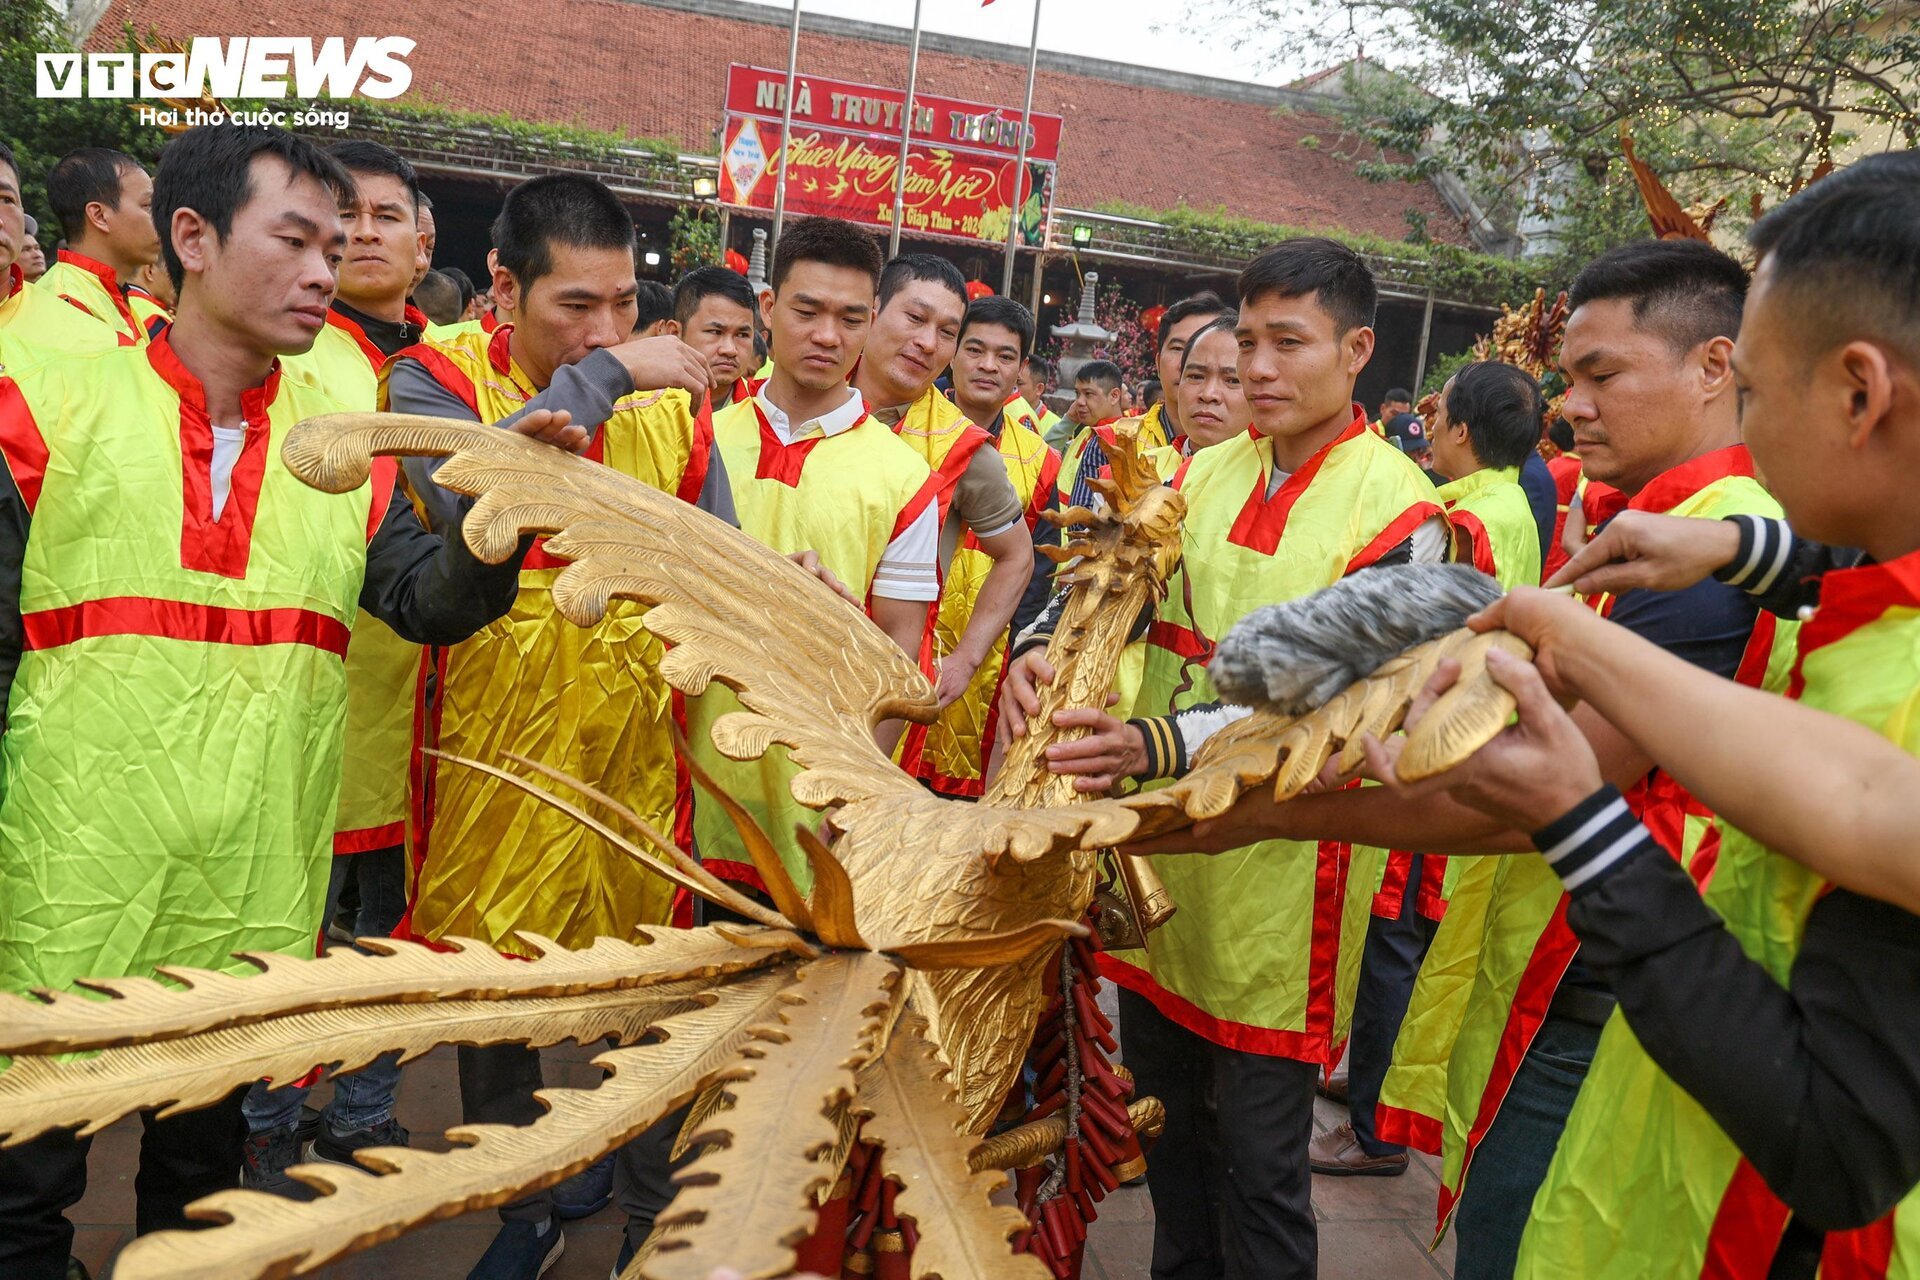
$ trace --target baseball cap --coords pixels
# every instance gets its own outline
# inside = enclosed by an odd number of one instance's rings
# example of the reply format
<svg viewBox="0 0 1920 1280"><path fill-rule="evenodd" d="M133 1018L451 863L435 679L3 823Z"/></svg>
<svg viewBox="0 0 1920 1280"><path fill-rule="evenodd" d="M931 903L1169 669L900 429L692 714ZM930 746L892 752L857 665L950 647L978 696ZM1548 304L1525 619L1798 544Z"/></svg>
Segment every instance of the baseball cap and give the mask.
<svg viewBox="0 0 1920 1280"><path fill-rule="evenodd" d="M1386 437L1406 453L1431 448L1431 443L1422 420L1418 415L1409 412L1397 414L1383 426Z"/></svg>

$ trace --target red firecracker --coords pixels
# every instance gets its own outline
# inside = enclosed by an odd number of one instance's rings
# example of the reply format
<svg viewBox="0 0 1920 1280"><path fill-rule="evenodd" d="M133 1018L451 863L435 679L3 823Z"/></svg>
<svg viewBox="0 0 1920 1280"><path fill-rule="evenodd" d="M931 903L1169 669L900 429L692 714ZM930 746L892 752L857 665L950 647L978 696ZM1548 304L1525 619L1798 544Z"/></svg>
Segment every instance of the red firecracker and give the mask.
<svg viewBox="0 0 1920 1280"><path fill-rule="evenodd" d="M1015 1199L1030 1226L1013 1239L1013 1249L1036 1256L1057 1280L1074 1280L1081 1274L1089 1225L1097 1219L1099 1201L1144 1171L1145 1159L1126 1108L1135 1090L1130 1076L1113 1066L1109 1057L1117 1048L1112 1025L1097 1005L1096 944L1088 937L1068 942L1045 973L1046 1006L1038 1022L1021 1083L1014 1085L1000 1124L1029 1123L1059 1112L1068 1120L1069 1134L1061 1150L1039 1165L1014 1172ZM886 1179L877 1147L857 1139L837 1183L821 1208L816 1232L798 1246L798 1266L849 1280L907 1280L917 1239L915 1223L899 1216L895 1206L896 1187Z"/></svg>

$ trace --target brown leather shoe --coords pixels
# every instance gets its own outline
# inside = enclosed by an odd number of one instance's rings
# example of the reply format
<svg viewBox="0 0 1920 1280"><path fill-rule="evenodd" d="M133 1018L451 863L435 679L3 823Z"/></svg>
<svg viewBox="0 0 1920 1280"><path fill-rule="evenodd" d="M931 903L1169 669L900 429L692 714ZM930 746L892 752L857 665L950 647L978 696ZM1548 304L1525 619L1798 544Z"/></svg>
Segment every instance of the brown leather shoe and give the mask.
<svg viewBox="0 0 1920 1280"><path fill-rule="evenodd" d="M1321 1096L1342 1106L1349 1104L1349 1075L1345 1072L1337 1072L1328 1077L1320 1077L1316 1082L1316 1092Z"/></svg>
<svg viewBox="0 0 1920 1280"><path fill-rule="evenodd" d="M1380 1156L1369 1156L1359 1144L1350 1123L1344 1123L1314 1139L1309 1146L1310 1165L1314 1173L1332 1176L1399 1176L1407 1170L1409 1159L1405 1152Z"/></svg>

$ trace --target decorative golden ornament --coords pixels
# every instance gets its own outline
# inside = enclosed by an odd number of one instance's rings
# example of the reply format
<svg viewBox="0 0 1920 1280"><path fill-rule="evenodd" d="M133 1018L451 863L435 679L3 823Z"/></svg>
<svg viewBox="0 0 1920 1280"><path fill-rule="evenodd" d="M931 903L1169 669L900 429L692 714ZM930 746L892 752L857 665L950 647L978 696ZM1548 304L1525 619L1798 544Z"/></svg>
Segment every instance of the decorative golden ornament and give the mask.
<svg viewBox="0 0 1920 1280"><path fill-rule="evenodd" d="M1477 663L1488 645L1518 642L1459 633L1407 653L1304 717L1250 716L1217 735L1174 786L1124 799L1086 799L1044 768L1052 708L1102 704L1133 617L1161 592L1178 555L1183 498L1159 482L1124 433L1099 510L1062 513L1078 531L1062 554L1071 595L1048 655L1060 678L1043 693L1044 710L977 805L934 798L876 748L873 727L892 716L930 722L937 706L930 684L885 634L809 573L692 506L604 468L495 427L400 415L343 414L301 423L282 455L303 481L336 493L364 484L373 454L444 456L439 483L477 498L463 533L480 558L500 563L531 533L569 563L553 585L554 606L576 624L593 625L615 596L650 605L646 625L671 646L661 674L689 697L720 681L744 707L713 726L714 743L728 756L751 760L776 742L791 749L796 799L830 811L831 846L801 829L816 874L811 896L801 895L761 832L741 830L778 910L752 905L591 785L511 760L582 798L578 804L495 762L461 761L552 802L660 874L759 923L605 938L574 951L522 934L529 962L456 940L446 952L384 939L315 959L250 955L259 973L244 977L179 969L80 984L90 992L0 997L0 1143L70 1126L89 1134L140 1108L191 1109L262 1077L290 1081L323 1064L349 1071L388 1051L410 1059L443 1044L612 1040L597 1087L540 1091L547 1113L528 1126L466 1125L448 1131L452 1151L381 1148L356 1153L366 1173L329 1164L297 1164L289 1174L321 1194L304 1203L252 1191L219 1192L188 1211L219 1226L140 1237L118 1259L119 1278L297 1276L422 1225L505 1202L563 1180L697 1097L686 1140L703 1148L625 1280L684 1280L724 1264L756 1278L784 1275L847 1159L861 1117L919 1235L913 1274L1043 1280L1045 1267L1008 1247L1025 1220L992 1198L1004 1179L976 1149L1020 1064L1043 999L1040 976L1092 900L1096 850L1221 813L1252 786L1291 796L1363 732L1389 733L1441 657L1463 660L1462 680L1409 735L1402 772L1433 772L1461 761L1503 725L1514 704ZM998 1166L1059 1143L1042 1124L986 1144ZM1140 1098L1129 1114L1149 1134L1164 1112ZM1154 885L1135 874L1136 906L1153 903Z"/></svg>

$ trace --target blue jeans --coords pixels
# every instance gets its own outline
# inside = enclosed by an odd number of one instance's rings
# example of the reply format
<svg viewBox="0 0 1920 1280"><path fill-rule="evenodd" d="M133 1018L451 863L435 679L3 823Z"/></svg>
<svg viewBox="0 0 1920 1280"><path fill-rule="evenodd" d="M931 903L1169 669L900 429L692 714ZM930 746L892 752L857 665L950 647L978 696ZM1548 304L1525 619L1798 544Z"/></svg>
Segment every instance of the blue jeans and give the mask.
<svg viewBox="0 0 1920 1280"><path fill-rule="evenodd" d="M1598 1027L1549 1014L1524 1059L1494 1121L1474 1154L1453 1223L1457 1246L1454 1280L1511 1280L1521 1240L1535 1196L1546 1175L1576 1097L1591 1064L1600 1034Z"/></svg>
<svg viewBox="0 0 1920 1280"><path fill-rule="evenodd" d="M384 936L397 927L405 908L405 848L395 847L333 857L323 921L332 917L348 873L355 874L361 895L356 931L365 936ZM354 1072L334 1077L334 1095L325 1112L328 1124L336 1134L375 1127L392 1118L400 1069L398 1053L387 1053ZM297 1126L309 1089L296 1084L275 1088L261 1080L248 1091L242 1108L250 1134Z"/></svg>

